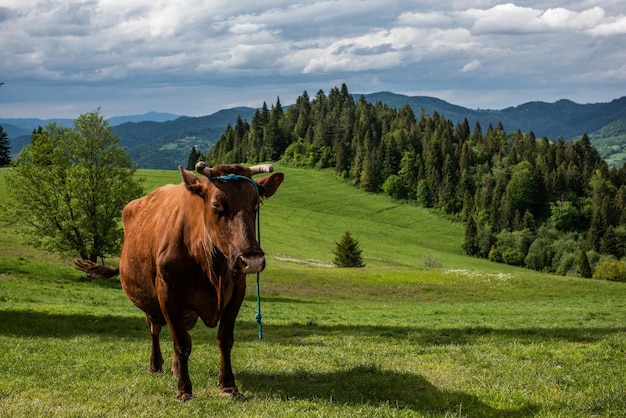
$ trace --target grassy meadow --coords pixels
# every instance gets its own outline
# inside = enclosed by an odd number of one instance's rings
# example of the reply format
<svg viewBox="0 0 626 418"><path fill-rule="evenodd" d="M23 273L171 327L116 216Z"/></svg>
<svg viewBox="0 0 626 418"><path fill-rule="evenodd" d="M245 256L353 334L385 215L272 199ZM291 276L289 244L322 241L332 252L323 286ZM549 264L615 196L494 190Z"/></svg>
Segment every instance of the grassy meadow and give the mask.
<svg viewBox="0 0 626 418"><path fill-rule="evenodd" d="M102 417L240 416L261 417L323 416L430 417L620 417L626 415L626 284L548 275L464 256L461 250L463 225L448 222L425 210L359 191L333 178L332 172L278 168L287 174L282 187L261 208L261 241L267 256L267 268L261 275L264 339L257 338L255 277L249 277L248 294L236 323L233 367L239 388L248 398L244 403L220 398L216 387L219 355L215 342L216 330L199 325L194 329L190 371L195 397L191 402L175 401L176 380L168 373L150 375L147 371L150 344L143 314L125 298L118 281L91 281L72 269L70 260L20 245L15 226L0 226L0 416ZM360 243L366 267L359 269L340 269L332 266L334 244L347 228ZM146 190L180 179L178 172L141 170ZM164 358L172 358L171 342L167 330L161 334ZM5 192L0 168L0 200Z"/></svg>

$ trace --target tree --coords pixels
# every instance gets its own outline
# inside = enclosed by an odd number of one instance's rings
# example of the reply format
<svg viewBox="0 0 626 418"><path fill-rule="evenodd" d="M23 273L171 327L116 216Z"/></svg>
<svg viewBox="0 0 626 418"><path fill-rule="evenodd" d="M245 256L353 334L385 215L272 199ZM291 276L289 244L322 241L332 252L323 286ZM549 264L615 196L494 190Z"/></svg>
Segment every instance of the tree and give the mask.
<svg viewBox="0 0 626 418"><path fill-rule="evenodd" d="M585 250L581 250L577 258L576 265L576 271L581 277L588 278L592 278L592 272L590 264Z"/></svg>
<svg viewBox="0 0 626 418"><path fill-rule="evenodd" d="M0 124L0 166L4 166L9 165L11 161L10 150L10 142L7 134L4 130Z"/></svg>
<svg viewBox="0 0 626 418"><path fill-rule="evenodd" d="M76 255L94 261L107 255L118 253L122 238L122 232L119 223L122 209L128 201L140 197L143 192L140 183L133 177L135 170L130 159L119 145L120 139L111 133L111 128L98 111L79 116L71 128L50 124L32 135L30 144L25 147L16 160L13 168L7 172L5 177L9 204L3 209L8 218L25 226L31 243L58 252Z"/></svg>
<svg viewBox="0 0 626 418"><path fill-rule="evenodd" d="M523 211L533 208L536 199L537 191L537 185L532 166L528 161L525 160L513 167L513 172L510 180L506 187L506 192L510 197L514 207Z"/></svg>
<svg viewBox="0 0 626 418"><path fill-rule="evenodd" d="M407 193L402 180L398 175L393 174L388 177L383 184L382 188L384 193L390 196L394 199L404 199Z"/></svg>
<svg viewBox="0 0 626 418"><path fill-rule="evenodd" d="M354 238L352 236L348 230L346 230L340 242L335 242L336 248L333 252L335 255L334 264L339 267L364 267L365 265L362 259L362 251L359 246L359 242Z"/></svg>
<svg viewBox="0 0 626 418"><path fill-rule="evenodd" d="M465 227L464 242L461 246L467 255L475 256L479 253L479 249L477 243L476 243L478 231L477 230L477 226L472 216L469 216L466 222Z"/></svg>
<svg viewBox="0 0 626 418"><path fill-rule="evenodd" d="M186 167L187 170L195 170L195 166L198 161L202 156L202 154L198 149L198 148L195 144L191 149L189 155Z"/></svg>

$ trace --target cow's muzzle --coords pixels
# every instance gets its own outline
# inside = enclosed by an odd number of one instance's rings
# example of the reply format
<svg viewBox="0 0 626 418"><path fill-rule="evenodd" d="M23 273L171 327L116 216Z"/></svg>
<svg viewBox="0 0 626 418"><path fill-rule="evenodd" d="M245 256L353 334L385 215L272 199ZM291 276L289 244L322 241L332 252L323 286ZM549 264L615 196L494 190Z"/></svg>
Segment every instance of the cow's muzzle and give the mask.
<svg viewBox="0 0 626 418"><path fill-rule="evenodd" d="M255 251L251 251L240 254L236 256L234 265L232 270L246 274L250 274L260 272L264 270L265 266L265 260L264 253L260 250Z"/></svg>

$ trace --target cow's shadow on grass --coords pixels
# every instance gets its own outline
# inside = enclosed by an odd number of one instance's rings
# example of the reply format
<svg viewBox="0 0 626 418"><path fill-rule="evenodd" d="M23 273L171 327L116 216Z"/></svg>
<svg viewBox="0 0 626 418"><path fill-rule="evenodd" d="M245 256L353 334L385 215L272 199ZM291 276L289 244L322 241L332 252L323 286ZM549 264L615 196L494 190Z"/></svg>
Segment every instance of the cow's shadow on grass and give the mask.
<svg viewBox="0 0 626 418"><path fill-rule="evenodd" d="M382 338L390 343L397 340L408 340L413 344L425 347L434 346L448 346L470 345L478 343L486 338L513 340L523 343L535 343L549 341L560 341L576 343L592 343L600 341L612 335L626 332L626 327L525 327L497 328L486 326L472 326L451 328L447 327L357 325L337 325L327 326L308 322L283 325L268 325L264 327L264 334L275 343L289 345L293 344L300 345L306 344L301 339L312 335L338 337L350 335L364 337ZM256 325L249 323L242 323L237 325L236 333L239 341L256 339Z"/></svg>
<svg viewBox="0 0 626 418"><path fill-rule="evenodd" d="M82 335L106 335L112 338L133 338L149 340L148 329L144 319L140 316L136 317L131 317L108 315L104 316L84 314L58 314L27 310L0 310L0 335L7 335L35 337L71 338Z"/></svg>
<svg viewBox="0 0 626 418"><path fill-rule="evenodd" d="M326 373L313 373L303 372L272 374L254 373L243 371L237 372L237 378L248 397L264 397L285 399L300 399L309 401L343 405L382 407L415 412L422 414L431 414L451 416L492 417L522 417L535 415L537 407L529 404L516 409L499 410L481 401L475 396L461 392L449 391L438 389L422 376L412 374L381 370L375 367L358 366L341 371Z"/></svg>
<svg viewBox="0 0 626 418"><path fill-rule="evenodd" d="M292 344L303 345L302 337L313 335L340 336L351 335L382 338L390 341L407 339L413 343L425 346L466 345L473 344L486 337L513 339L523 342L532 342L558 340L579 343L590 343L602 340L611 335L626 332L626 327L532 327L494 328L486 326L475 326L448 328L414 326L346 325L319 325L311 322L282 325L265 325L264 333L276 343L288 345ZM111 337L118 337L144 339L149 338L146 324L142 314L138 311L137 316L94 315L86 314L60 314L29 310L2 310L0 305L0 335L13 335L17 336L71 338L80 335L107 335ZM235 333L237 341L257 340L257 327L253 320L238 319ZM204 328L200 323L195 330Z"/></svg>

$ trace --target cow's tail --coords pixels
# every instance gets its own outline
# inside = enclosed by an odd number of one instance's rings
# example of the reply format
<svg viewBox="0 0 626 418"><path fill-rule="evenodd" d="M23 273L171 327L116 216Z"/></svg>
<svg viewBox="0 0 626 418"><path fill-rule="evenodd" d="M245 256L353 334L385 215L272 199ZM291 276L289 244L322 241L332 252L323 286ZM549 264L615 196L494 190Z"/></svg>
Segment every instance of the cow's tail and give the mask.
<svg viewBox="0 0 626 418"><path fill-rule="evenodd" d="M109 279L119 274L119 267L114 269L85 259L80 259L76 258L74 261L74 267L78 270L86 273L88 277L92 278L101 279Z"/></svg>

